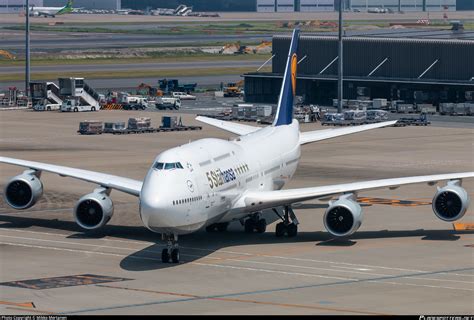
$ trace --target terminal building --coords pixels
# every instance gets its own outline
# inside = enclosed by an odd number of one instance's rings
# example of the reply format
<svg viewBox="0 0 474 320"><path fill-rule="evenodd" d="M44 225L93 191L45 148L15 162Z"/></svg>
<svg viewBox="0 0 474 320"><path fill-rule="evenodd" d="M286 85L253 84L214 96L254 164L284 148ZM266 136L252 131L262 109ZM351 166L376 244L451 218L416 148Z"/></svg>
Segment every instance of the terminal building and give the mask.
<svg viewBox="0 0 474 320"><path fill-rule="evenodd" d="M467 32L462 39L450 39L452 31L446 31L445 38L441 37L439 33L434 32L432 39L423 30L418 38L407 38L406 32L398 30L388 30L392 35L361 35L344 38L344 99L365 100L384 98L390 101L402 100L408 103L430 103L436 105L445 102L459 102L474 101L474 91L474 33ZM308 104L331 105L337 96L338 54L338 42L336 36L312 35L301 35L298 57L302 60L298 66L297 95L302 97L303 101ZM272 73L245 73L245 102L262 103L277 103L291 36L273 36L273 50ZM401 36L394 37L395 31ZM412 28L410 33L414 33Z"/></svg>
<svg viewBox="0 0 474 320"><path fill-rule="evenodd" d="M0 0L0 14L3 13L16 13L21 14L19 13L25 12L25 0ZM30 0L30 5L39 7L43 6L44 2L43 0Z"/></svg>
<svg viewBox="0 0 474 320"><path fill-rule="evenodd" d="M383 8L394 11L455 11L458 5L464 10L474 10L474 1L470 0L343 0L345 8L349 10L359 10L367 13L370 9ZM338 10L339 0L257 0L257 12L306 12L329 11Z"/></svg>
<svg viewBox="0 0 474 320"><path fill-rule="evenodd" d="M77 8L92 9L121 10L121 0L74 0L73 7ZM59 7L64 6L67 2L67 0L44 0L44 6Z"/></svg>

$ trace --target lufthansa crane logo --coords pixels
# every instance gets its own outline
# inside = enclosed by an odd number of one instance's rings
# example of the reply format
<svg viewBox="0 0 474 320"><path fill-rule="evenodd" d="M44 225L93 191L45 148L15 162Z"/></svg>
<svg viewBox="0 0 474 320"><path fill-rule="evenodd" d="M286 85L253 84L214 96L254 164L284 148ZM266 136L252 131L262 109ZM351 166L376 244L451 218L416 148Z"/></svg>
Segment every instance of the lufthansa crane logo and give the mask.
<svg viewBox="0 0 474 320"><path fill-rule="evenodd" d="M298 65L297 56L295 52L292 56L291 63L291 80L293 95L294 97L296 94L296 90L297 72L297 63Z"/></svg>

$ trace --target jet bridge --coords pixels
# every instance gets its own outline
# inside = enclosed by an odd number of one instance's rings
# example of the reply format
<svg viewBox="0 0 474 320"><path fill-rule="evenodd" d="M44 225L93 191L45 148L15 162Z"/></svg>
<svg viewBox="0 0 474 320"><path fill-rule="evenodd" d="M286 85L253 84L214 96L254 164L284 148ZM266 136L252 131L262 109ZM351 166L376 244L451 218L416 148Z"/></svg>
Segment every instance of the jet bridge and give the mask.
<svg viewBox="0 0 474 320"><path fill-rule="evenodd" d="M100 95L91 87L84 81L84 78L59 78L60 94L71 99L79 100L80 105L87 105L95 108L98 110L100 107Z"/></svg>

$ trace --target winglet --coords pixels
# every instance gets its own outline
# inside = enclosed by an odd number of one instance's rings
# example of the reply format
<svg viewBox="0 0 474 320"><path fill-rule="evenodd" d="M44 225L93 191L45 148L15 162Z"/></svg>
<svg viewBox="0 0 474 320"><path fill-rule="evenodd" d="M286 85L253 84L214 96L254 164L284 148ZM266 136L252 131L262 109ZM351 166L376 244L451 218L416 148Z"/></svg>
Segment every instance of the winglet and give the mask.
<svg viewBox="0 0 474 320"><path fill-rule="evenodd" d="M292 123L293 117L293 105L294 97L296 94L296 87L297 67L298 61L297 54L300 30L296 28L293 32L289 53L280 94L276 116L273 125L274 126L288 125Z"/></svg>

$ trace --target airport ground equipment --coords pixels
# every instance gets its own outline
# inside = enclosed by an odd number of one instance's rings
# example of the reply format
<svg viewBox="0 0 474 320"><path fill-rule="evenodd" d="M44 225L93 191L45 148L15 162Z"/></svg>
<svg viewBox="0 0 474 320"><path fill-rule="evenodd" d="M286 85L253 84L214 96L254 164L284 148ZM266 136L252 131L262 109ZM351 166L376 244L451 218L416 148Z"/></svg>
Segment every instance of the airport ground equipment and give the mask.
<svg viewBox="0 0 474 320"><path fill-rule="evenodd" d="M181 100L196 100L196 96L188 94L189 93L183 92L173 92L172 95L173 98L179 98Z"/></svg>
<svg viewBox="0 0 474 320"><path fill-rule="evenodd" d="M17 58L14 55L9 52L5 50L0 50L0 56L10 60L14 60Z"/></svg>
<svg viewBox="0 0 474 320"><path fill-rule="evenodd" d="M159 87L164 93L168 93L176 91L185 92L194 92L197 86L197 83L194 83L180 84L178 79L162 79L158 81Z"/></svg>
<svg viewBox="0 0 474 320"><path fill-rule="evenodd" d="M87 121L80 122L78 133L82 135L99 135L103 133L103 122L101 121L85 120Z"/></svg>
<svg viewBox="0 0 474 320"><path fill-rule="evenodd" d="M394 126L396 127L413 126L427 126L431 124L431 122L427 119L426 115L421 114L419 118L400 118Z"/></svg>
<svg viewBox="0 0 474 320"><path fill-rule="evenodd" d="M53 82L30 82L30 94L35 111L51 111L60 110L61 106L64 101L64 97L61 96L59 87Z"/></svg>
<svg viewBox="0 0 474 320"><path fill-rule="evenodd" d="M101 102L101 96L91 87L84 81L84 78L59 78L60 95L66 97L66 98L62 105L61 110L65 112L70 111L76 112L81 111L97 111L101 109L100 100Z"/></svg>
<svg viewBox="0 0 474 320"><path fill-rule="evenodd" d="M236 83L229 83L223 88L224 96L225 97L241 97L243 94L242 90L243 90L244 81L242 80Z"/></svg>
<svg viewBox="0 0 474 320"><path fill-rule="evenodd" d="M137 91L138 93L145 96L158 96L156 97L163 96L164 94L164 92L158 88L155 88L150 85L145 83L142 83L138 86Z"/></svg>
<svg viewBox="0 0 474 320"><path fill-rule="evenodd" d="M103 132L106 133L112 133L112 134L126 130L126 123L124 122L105 122L104 124L104 128Z"/></svg>
<svg viewBox="0 0 474 320"><path fill-rule="evenodd" d="M77 98L70 98L65 100L61 106L61 112L92 112L100 110L100 105L96 106L92 106L87 104L81 104L81 99L76 97Z"/></svg>
<svg viewBox="0 0 474 320"><path fill-rule="evenodd" d="M150 101L151 105L152 104L154 103L156 108L160 110L168 110L166 109L173 110L179 110L181 107L181 101L179 98L167 97L158 97L154 102Z"/></svg>

